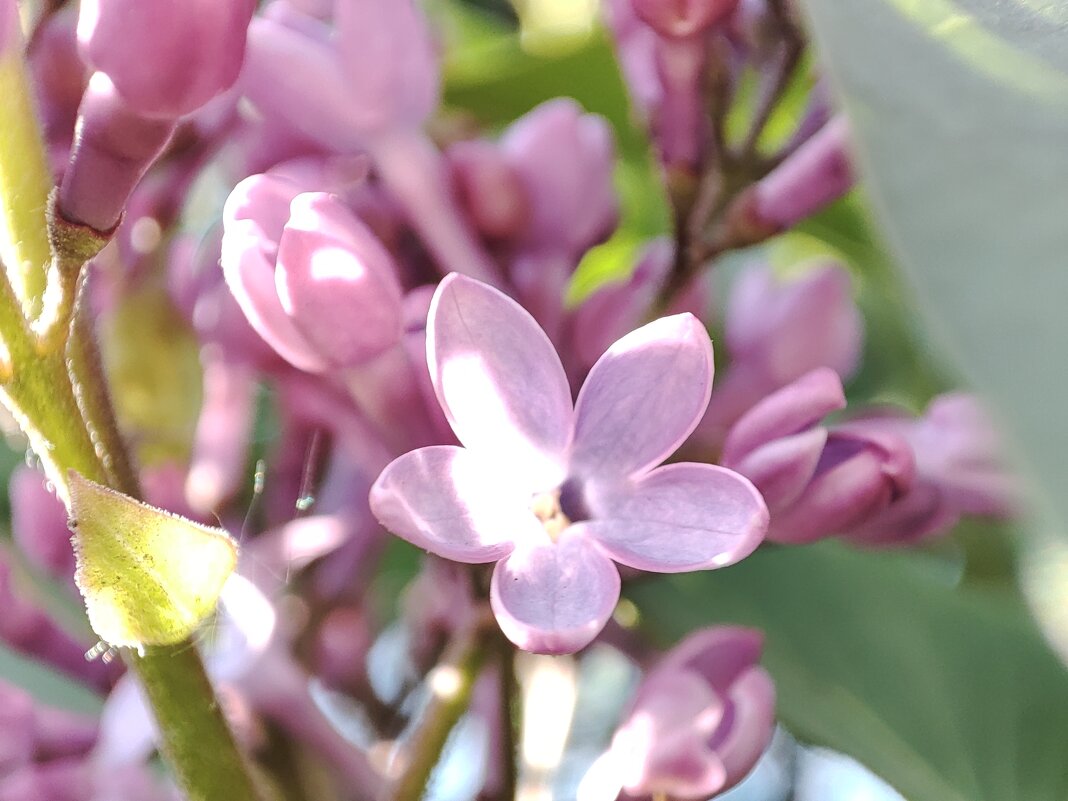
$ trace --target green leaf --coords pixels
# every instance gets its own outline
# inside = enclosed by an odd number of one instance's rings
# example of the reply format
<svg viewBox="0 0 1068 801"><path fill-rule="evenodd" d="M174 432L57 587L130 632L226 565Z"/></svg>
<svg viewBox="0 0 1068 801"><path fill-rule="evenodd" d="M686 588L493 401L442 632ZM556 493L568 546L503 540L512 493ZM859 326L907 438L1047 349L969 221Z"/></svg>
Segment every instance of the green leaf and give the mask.
<svg viewBox="0 0 1068 801"><path fill-rule="evenodd" d="M76 582L85 600L89 620L96 634L109 646L134 648L143 653L145 646L176 644L188 638L202 621L214 611L223 585L237 564L237 545L224 530L207 527L135 500L71 472L70 484L73 540L77 559Z"/></svg>
<svg viewBox="0 0 1068 801"><path fill-rule="evenodd" d="M833 542L810 547L766 549L730 569L640 582L628 590L648 629L672 643L696 627L729 621L756 626L767 632L765 662L778 684L780 718L799 738L850 754L894 785L910 801L1062 801L1068 794L1064 757L1068 750L1068 674L1044 644L1025 612L999 596L953 589L926 556L857 552Z"/></svg>
<svg viewBox="0 0 1068 801"><path fill-rule="evenodd" d="M1009 0L805 0L821 56L842 95L855 132L859 161L884 229L921 300L928 326L977 386L992 400L1020 447L1050 506L1049 527L1062 532L1068 519L1068 424L1062 408L1068 392L1068 373L1061 364L1068 347L1068 273L1063 262L1068 249L1068 50L1063 46L1068 14L1064 4Z"/></svg>

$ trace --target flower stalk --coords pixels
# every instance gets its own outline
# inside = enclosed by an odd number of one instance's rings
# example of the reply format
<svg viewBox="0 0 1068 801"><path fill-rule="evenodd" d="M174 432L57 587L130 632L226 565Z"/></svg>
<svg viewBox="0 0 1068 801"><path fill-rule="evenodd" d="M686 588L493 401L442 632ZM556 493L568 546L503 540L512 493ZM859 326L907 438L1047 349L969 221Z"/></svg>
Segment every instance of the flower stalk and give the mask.
<svg viewBox="0 0 1068 801"><path fill-rule="evenodd" d="M12 46L0 46L0 92L8 107L0 143L0 204L4 242L0 288L0 333L4 352L0 367L0 398L27 436L61 499L69 503L68 471L73 471L134 497L140 495L137 479L118 431L88 321L77 302L84 265L107 241L110 235L83 231L79 237L63 237L64 226L49 225L46 213L51 182L19 40ZM190 641L171 646L147 648L143 656L124 648L122 658L139 678L156 719L161 750L190 801L254 801L259 798L246 763L225 720L198 653Z"/></svg>
<svg viewBox="0 0 1068 801"><path fill-rule="evenodd" d="M13 18L0 21L0 52L0 97L4 98L5 108L3 134L0 138L0 209L4 210L0 224L0 257L8 267L8 279L16 296L30 318L39 314L46 283L46 270L51 258L47 231L43 225L48 195L52 185L24 57L16 7L13 3L0 9L0 14Z"/></svg>
<svg viewBox="0 0 1068 801"><path fill-rule="evenodd" d="M427 679L431 697L416 728L411 734L398 757L401 761L399 774L388 795L389 801L417 801L422 798L432 771L439 759L449 734L469 705L473 688L488 655L487 639L493 628L492 618L488 614L475 617L455 633L438 665L432 670Z"/></svg>

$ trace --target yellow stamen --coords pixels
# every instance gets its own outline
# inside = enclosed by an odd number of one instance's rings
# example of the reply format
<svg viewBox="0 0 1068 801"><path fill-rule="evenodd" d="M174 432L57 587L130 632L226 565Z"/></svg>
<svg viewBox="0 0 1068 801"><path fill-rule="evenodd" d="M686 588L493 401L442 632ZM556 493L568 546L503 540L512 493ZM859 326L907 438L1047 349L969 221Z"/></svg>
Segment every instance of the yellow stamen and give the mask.
<svg viewBox="0 0 1068 801"><path fill-rule="evenodd" d="M551 540L557 542L562 532L571 525L571 520L563 513L560 503L560 491L558 489L548 492L540 493L534 496L531 502L530 509L543 525Z"/></svg>

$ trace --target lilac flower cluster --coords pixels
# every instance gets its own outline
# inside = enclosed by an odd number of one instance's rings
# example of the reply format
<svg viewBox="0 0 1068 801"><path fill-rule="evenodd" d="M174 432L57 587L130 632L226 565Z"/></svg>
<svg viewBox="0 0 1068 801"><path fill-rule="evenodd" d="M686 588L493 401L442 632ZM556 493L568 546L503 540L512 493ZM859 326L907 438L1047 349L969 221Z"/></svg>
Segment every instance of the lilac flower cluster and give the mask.
<svg viewBox="0 0 1068 801"><path fill-rule="evenodd" d="M312 752L345 798L378 798L417 760L412 749L453 645L475 630L485 652L509 654L483 669L470 708L492 731L481 799L505 792L509 705L514 650L560 655L613 645L649 669L591 772L604 798L706 799L741 782L766 749L775 728L775 684L760 663L762 633L727 625L696 632L655 661L616 614L623 586L653 574L728 568L769 541L790 546L838 536L857 546L903 546L945 534L965 515L1009 517L1020 503L992 428L975 399L960 392L936 397L921 416L886 406L848 408L845 388L863 360L864 326L848 267L828 258L801 264L784 277L752 250L718 305L708 278L717 256L776 236L841 197L853 186L847 127L819 82L788 140L767 152L759 131L783 89L775 77L796 68L799 30L778 4L737 0L609 0L606 15L638 116L648 128L674 216L674 234L645 241L635 260L582 296L573 291L580 262L620 224L613 127L566 97L541 103L495 134L428 125L439 110L440 58L435 29L412 0L275 0L259 8L250 0L82 0L79 11L59 10L40 20L27 54L58 186L55 213L115 240L96 260L86 299L104 328L147 296L163 300L167 341L186 335L201 366L201 399L173 399L176 408L195 407L179 448L161 448L173 420L123 418L150 502L197 520L219 519L246 538L238 573L225 589L215 638L202 648L228 718L249 754ZM144 701L120 665L82 660L93 641L61 629L13 579L24 562L74 600L67 517L36 471L20 466L9 481L16 560L0 560L0 640L107 697L100 721L68 718L6 687L0 771L0 798L134 799L174 795L147 767L156 735ZM395 622L373 597L395 546L391 534L426 552ZM764 75L750 138L725 142L723 119L745 71ZM405 633L397 693L384 692L368 658L397 629ZM341 734L337 709L358 708L359 734ZM0 43L8 36L13 0L0 0ZM115 341L111 367L137 349ZM271 407L268 443L262 442L263 406Z"/></svg>

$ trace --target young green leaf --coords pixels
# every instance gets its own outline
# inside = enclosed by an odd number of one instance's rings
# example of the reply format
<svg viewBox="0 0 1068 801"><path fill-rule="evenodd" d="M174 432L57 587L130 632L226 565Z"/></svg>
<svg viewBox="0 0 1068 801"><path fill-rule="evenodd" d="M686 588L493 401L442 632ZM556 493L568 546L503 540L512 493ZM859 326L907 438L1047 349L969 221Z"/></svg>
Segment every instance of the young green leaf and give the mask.
<svg viewBox="0 0 1068 801"><path fill-rule="evenodd" d="M237 545L223 529L207 527L143 503L71 472L70 476L71 518L70 523L77 560L76 582L84 598L90 622L97 635L110 646L135 648L142 653L145 646L174 644L186 639L215 608L223 585L237 564Z"/></svg>

